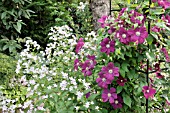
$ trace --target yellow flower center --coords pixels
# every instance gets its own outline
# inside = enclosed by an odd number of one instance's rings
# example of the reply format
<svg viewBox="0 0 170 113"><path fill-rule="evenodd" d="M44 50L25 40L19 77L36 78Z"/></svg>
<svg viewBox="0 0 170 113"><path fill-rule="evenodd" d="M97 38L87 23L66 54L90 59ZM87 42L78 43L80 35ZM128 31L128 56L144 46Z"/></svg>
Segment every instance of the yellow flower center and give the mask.
<svg viewBox="0 0 170 113"><path fill-rule="evenodd" d="M138 36L140 36L140 32L137 31L136 34Z"/></svg>
<svg viewBox="0 0 170 113"><path fill-rule="evenodd" d="M108 97L111 97L111 95L112 94L108 93Z"/></svg>
<svg viewBox="0 0 170 113"><path fill-rule="evenodd" d="M107 43L106 48L110 48L110 44L108 44Z"/></svg>
<svg viewBox="0 0 170 113"><path fill-rule="evenodd" d="M113 72L113 70L110 69L109 72L111 75Z"/></svg>
<svg viewBox="0 0 170 113"><path fill-rule="evenodd" d="M122 37L125 38L126 38L126 34L123 34Z"/></svg>

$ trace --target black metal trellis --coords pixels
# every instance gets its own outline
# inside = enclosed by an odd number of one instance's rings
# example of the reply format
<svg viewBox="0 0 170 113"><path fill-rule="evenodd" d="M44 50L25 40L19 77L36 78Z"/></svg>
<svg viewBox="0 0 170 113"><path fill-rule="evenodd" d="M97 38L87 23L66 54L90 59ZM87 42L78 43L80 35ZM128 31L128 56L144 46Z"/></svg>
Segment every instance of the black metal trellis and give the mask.
<svg viewBox="0 0 170 113"><path fill-rule="evenodd" d="M149 87L149 59L147 59L147 64L146 77L146 81ZM112 0L110 0L110 17L113 10L114 11L119 11L122 9L112 9ZM148 108L148 104L149 102L147 98L146 101L146 113L149 113ZM150 34L150 21L148 21L148 34ZM149 5L148 9L150 9L150 7L152 2L153 1L149 0ZM148 48L149 50L149 46L148 44ZM143 1L144 3L144 0ZM147 15L146 14L146 16L147 16Z"/></svg>

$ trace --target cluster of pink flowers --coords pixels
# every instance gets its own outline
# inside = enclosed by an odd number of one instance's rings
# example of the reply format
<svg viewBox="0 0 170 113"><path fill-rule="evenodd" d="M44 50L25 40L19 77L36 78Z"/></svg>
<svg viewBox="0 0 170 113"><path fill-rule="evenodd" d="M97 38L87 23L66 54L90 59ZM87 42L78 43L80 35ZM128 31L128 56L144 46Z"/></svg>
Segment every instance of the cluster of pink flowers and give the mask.
<svg viewBox="0 0 170 113"><path fill-rule="evenodd" d="M83 63L78 60L80 59L75 59L74 62L74 70L77 71L79 66L80 68L81 66L82 71L84 74L84 76L88 76L92 75L92 71L97 63L95 59L95 57L96 56L92 55L93 56L87 55L87 60ZM81 49L84 45L84 41L83 38L80 38L77 43L76 47L75 52L78 54Z"/></svg>
<svg viewBox="0 0 170 113"><path fill-rule="evenodd" d="M108 21L112 19L113 18L106 16L101 17L98 21L101 25L102 28L107 27L109 27L108 32L110 34L114 34L114 37L119 39L120 42L127 45L131 42L135 42L137 44L143 44L145 40L148 36L148 33L145 26L144 27L144 23L146 19L146 17L145 16L139 13L134 10L132 10L129 12L127 8L123 8L120 12L117 19L114 20L114 22L110 21ZM101 43L101 52L103 52L109 55L110 53L115 51L114 45L115 47L115 43L114 39L110 39L106 37Z"/></svg>
<svg viewBox="0 0 170 113"><path fill-rule="evenodd" d="M106 16L102 16L98 21L101 25L102 28L106 28L109 35L111 35L114 37L106 37L102 40L100 44L101 48L100 51L107 54L108 56L111 53L115 52L115 42L118 41L114 39L118 39L122 44L129 45L130 43L143 44L148 36L148 33L146 28L145 25L146 16L137 12L134 10L128 11L128 8L123 8L119 13L118 18L116 19L111 18L113 17ZM103 66L98 74L99 75L96 81L99 87L103 89L102 96L103 103L104 102L108 102L112 105L114 109L121 108L123 103L122 97L116 93L116 89L112 86L113 80L117 77L116 83L120 86L124 86L127 81L128 80L119 75L119 68L114 66L114 62L110 62L106 65L108 66ZM96 63L97 64L95 56L91 55L93 56L88 55L86 61L85 59L84 63L80 62L77 58L74 62L74 69L78 71L78 67L81 67L84 76L88 76L92 75L92 71L95 67ZM153 85L148 85L150 86L144 86L142 87L142 91L146 99L151 98L153 98L156 91L153 87ZM170 7L170 2L169 2L165 0L153 0L153 2L158 2L159 5L166 9L166 8ZM156 76L157 78L161 78L165 77L161 74L160 66L160 63L156 63L155 66ZM77 44L76 48L76 52L78 55L78 53L83 46L84 42L82 38L80 38ZM165 15L167 16L162 16L162 20L166 23L167 26L170 26L170 15ZM170 59L167 50L163 47L161 51L165 54L165 55L167 62L170 62ZM150 29L154 32L159 32L164 29L157 27L159 26L155 26ZM86 94L87 99L90 95L90 92ZM152 70L151 67L150 70Z"/></svg>
<svg viewBox="0 0 170 113"><path fill-rule="evenodd" d="M166 0L152 0L152 2L158 3L158 5L165 9L169 8L170 6L170 1Z"/></svg>
<svg viewBox="0 0 170 113"><path fill-rule="evenodd" d="M166 23L164 24L169 27L170 27L170 16L168 15L162 15L161 20ZM154 32L159 32L164 31L164 28L161 28L157 26L154 26L150 29Z"/></svg>
<svg viewBox="0 0 170 113"><path fill-rule="evenodd" d="M164 54L167 62L170 62L170 58L167 50L165 49L167 48L162 48L161 50Z"/></svg>
<svg viewBox="0 0 170 113"><path fill-rule="evenodd" d="M116 94L116 89L112 87L111 87L109 91L108 85L110 85L114 79L114 77L118 77L117 82L120 86L124 86L124 85L127 80L120 76L119 75L119 68L114 66L115 65L111 62L109 62L107 66L103 66L101 70L98 75L100 76L96 79L96 83L97 82L99 87L103 88L102 96L103 102L105 102L109 101L111 105L112 105L114 109L121 108L122 106L123 101L121 97Z"/></svg>

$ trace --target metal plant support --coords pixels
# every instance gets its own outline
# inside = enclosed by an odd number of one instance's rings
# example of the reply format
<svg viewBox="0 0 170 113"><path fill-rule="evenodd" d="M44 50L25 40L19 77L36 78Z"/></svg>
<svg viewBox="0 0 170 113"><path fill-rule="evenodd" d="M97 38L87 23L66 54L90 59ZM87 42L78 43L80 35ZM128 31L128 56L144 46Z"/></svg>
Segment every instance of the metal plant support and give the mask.
<svg viewBox="0 0 170 113"><path fill-rule="evenodd" d="M147 69L145 73L146 73L146 81L149 87L149 59L147 59ZM115 11L119 11L122 9L112 9L112 0L110 0L110 16L112 12ZM146 113L149 113L148 108L148 104L149 102L147 98L146 101ZM150 34L150 21L148 21L148 34ZM153 1L149 0L149 10L150 8L152 2ZM148 44L148 48L149 50L149 46ZM143 1L144 1L145 0L143 0ZM146 16L147 16L147 15L146 14Z"/></svg>

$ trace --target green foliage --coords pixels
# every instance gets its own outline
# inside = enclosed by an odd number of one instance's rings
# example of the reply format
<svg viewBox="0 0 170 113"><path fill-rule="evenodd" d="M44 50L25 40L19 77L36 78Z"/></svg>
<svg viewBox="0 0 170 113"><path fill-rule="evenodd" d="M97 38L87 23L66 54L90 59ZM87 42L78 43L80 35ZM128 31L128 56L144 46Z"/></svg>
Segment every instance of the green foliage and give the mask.
<svg viewBox="0 0 170 113"><path fill-rule="evenodd" d="M26 8L31 2L31 0L3 0L1 1L0 2L0 34L0 42L1 40L0 47L0 51L6 51L8 47L9 48L9 52L15 51L18 48L20 48L18 44L17 46L16 38L20 37L21 31L24 24L25 26L25 20L30 19L31 15L32 12L33 14L33 11L27 8ZM4 43L2 43L4 40L5 39L9 40ZM13 46L12 48L9 46Z"/></svg>
<svg viewBox="0 0 170 113"><path fill-rule="evenodd" d="M92 30L92 27L90 23L92 16L91 18L91 13L89 8L87 5L84 12L78 10L77 8L79 4L75 2L71 3L68 1L59 2L55 0L38 0L36 1L32 0L34 1L27 7L30 9L34 11L35 12L33 16L28 20L27 21L27 26L24 26L23 29L22 33L22 37L26 37L28 36L37 41L43 47L45 47L47 42L48 42L48 38L47 36L51 26L58 26L67 25L73 29L74 31L74 33L85 34L91 30Z"/></svg>
<svg viewBox="0 0 170 113"><path fill-rule="evenodd" d="M0 68L1 66L0 71L0 79L1 77L0 81L0 85L6 85L10 83L10 79L12 78L16 75L15 71L16 67L16 60L14 58L1 53L0 54Z"/></svg>

